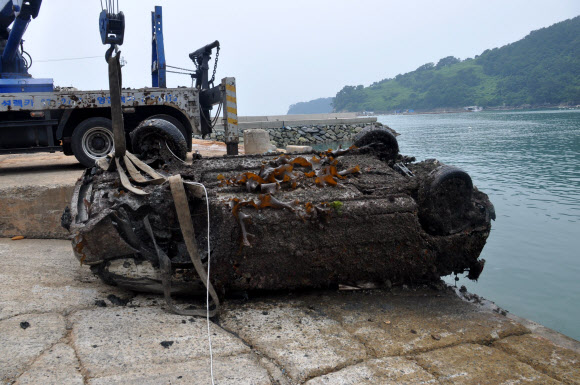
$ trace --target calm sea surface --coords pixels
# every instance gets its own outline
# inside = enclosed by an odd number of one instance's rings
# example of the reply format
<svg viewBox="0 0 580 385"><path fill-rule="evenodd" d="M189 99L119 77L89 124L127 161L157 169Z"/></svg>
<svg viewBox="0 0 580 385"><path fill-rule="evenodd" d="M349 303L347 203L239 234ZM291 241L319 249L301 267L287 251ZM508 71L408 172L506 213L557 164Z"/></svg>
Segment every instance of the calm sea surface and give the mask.
<svg viewBox="0 0 580 385"><path fill-rule="evenodd" d="M418 159L435 158L445 163L461 167L470 174L475 185L488 194L496 209L497 219L492 225L492 231L482 254L487 264L477 283L462 277L458 283L513 313L538 322L580 341L580 110L543 110L539 111L520 111L465 113L455 114L378 116L379 122L386 124L401 134L398 138L401 153Z"/></svg>

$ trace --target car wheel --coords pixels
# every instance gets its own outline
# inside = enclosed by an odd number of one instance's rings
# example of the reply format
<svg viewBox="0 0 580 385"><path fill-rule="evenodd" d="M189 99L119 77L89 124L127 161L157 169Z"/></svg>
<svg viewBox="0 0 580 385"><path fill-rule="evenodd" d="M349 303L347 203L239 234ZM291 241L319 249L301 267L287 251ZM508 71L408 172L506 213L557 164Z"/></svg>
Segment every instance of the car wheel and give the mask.
<svg viewBox="0 0 580 385"><path fill-rule="evenodd" d="M163 157L166 143L172 153L182 160L185 160L187 155L187 143L182 133L175 125L164 119L146 119L134 130L130 134L133 152L143 158L156 158L159 156Z"/></svg>
<svg viewBox="0 0 580 385"><path fill-rule="evenodd" d="M473 183L470 176L464 171L454 166L443 165L434 170L429 176L423 186L419 195L420 205L419 215L421 223L428 233L435 235L445 235L457 233L462 230L465 225L470 223L467 217L472 208Z"/></svg>
<svg viewBox="0 0 580 385"><path fill-rule="evenodd" d="M360 132L355 138L354 145L359 148L367 146L370 147L379 152L381 160L393 160L397 158L399 151L398 142L394 135L389 131L385 129L376 128L367 128Z"/></svg>

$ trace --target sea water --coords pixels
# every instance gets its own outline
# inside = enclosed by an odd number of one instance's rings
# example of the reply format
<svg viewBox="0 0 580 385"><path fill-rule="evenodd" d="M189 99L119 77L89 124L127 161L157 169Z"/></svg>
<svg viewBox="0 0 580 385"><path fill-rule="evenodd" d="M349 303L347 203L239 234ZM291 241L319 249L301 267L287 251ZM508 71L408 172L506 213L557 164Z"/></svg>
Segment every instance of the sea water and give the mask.
<svg viewBox="0 0 580 385"><path fill-rule="evenodd" d="M533 320L580 341L580 110L542 110L538 111L514 111L421 115L393 115L379 116L378 121L389 126L401 134L398 138L401 153L419 159L436 158L444 163L460 167L470 174L475 185L489 196L496 209L497 217L481 257L486 259L485 268L477 283L460 276L459 285L465 285L469 291L493 301L499 306L515 314Z"/></svg>

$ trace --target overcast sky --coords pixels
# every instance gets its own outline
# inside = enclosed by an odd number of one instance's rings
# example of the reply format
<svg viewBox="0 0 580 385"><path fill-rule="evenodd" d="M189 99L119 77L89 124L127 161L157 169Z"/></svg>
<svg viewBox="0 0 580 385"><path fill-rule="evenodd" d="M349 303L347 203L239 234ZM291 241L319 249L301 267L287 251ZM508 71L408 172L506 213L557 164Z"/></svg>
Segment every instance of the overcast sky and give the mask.
<svg viewBox="0 0 580 385"><path fill-rule="evenodd" d="M127 64L123 69L124 86L137 88L151 85L151 12L155 5L162 5L167 64L182 67L193 68L188 54L198 48L217 39L222 45L216 78L235 76L238 84L238 110L240 115L262 115L285 114L290 104L322 97L334 96L344 85L364 85L413 70L423 64L451 55L461 58L473 57L487 49L501 46L523 38L531 31L580 15L580 0L360 0L356 1L338 0L253 0L235 1L119 0L119 5L126 18L125 42L121 49ZM108 88L106 61L102 57L107 49L100 42L98 19L101 9L100 0L44 0L38 19L32 21L25 36L25 50L32 55L34 63L30 71L35 78L54 77L55 85L73 86L83 90ZM192 84L189 77L168 73L168 87ZM86 57L102 56L98 58L55 62L46 60Z"/></svg>

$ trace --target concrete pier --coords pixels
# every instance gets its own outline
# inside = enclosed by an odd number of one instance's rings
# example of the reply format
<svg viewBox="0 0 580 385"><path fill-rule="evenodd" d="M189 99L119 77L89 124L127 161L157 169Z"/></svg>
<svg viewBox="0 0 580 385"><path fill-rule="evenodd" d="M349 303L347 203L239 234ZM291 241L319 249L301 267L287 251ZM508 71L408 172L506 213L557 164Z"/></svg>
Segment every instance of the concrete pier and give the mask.
<svg viewBox="0 0 580 385"><path fill-rule="evenodd" d="M377 290L285 292L224 299L221 314L208 324L212 342L214 376L217 384L489 384L580 384L580 343L535 323L512 315L487 301L441 284L435 287L405 287ZM0 384L211 384L207 323L205 319L179 316L167 312L163 297L137 293L105 285L75 259L69 241L53 239L27 239L16 241L0 238ZM59 226L60 214L74 183L83 171L74 158L53 154L0 157L0 237L24 235L30 238L64 238L68 235ZM204 155L225 155L225 146L206 142L195 147ZM181 304L204 308L206 298L180 298Z"/></svg>
<svg viewBox="0 0 580 385"><path fill-rule="evenodd" d="M36 154L34 155L8 155L0 156L0 237L11 237L21 235L30 238L59 238L63 239L68 236L68 232L60 226L60 218L65 207L69 205L75 183L85 168L79 164L74 157L68 157L61 154Z"/></svg>
<svg viewBox="0 0 580 385"><path fill-rule="evenodd" d="M455 291L442 286L437 288L415 287L365 291L316 291L304 293L284 293L246 299L225 299L220 316L210 322L215 378L217 384L440 384L576 384L580 383L580 348L578 342L555 333L552 342L540 328L534 332L485 301L468 302L458 297ZM209 352L206 320L169 314L161 296L134 293L105 285L94 277L86 266L80 266L72 254L70 242L61 240L0 240L0 384L210 384ZM184 298L181 303L204 308L204 298Z"/></svg>

